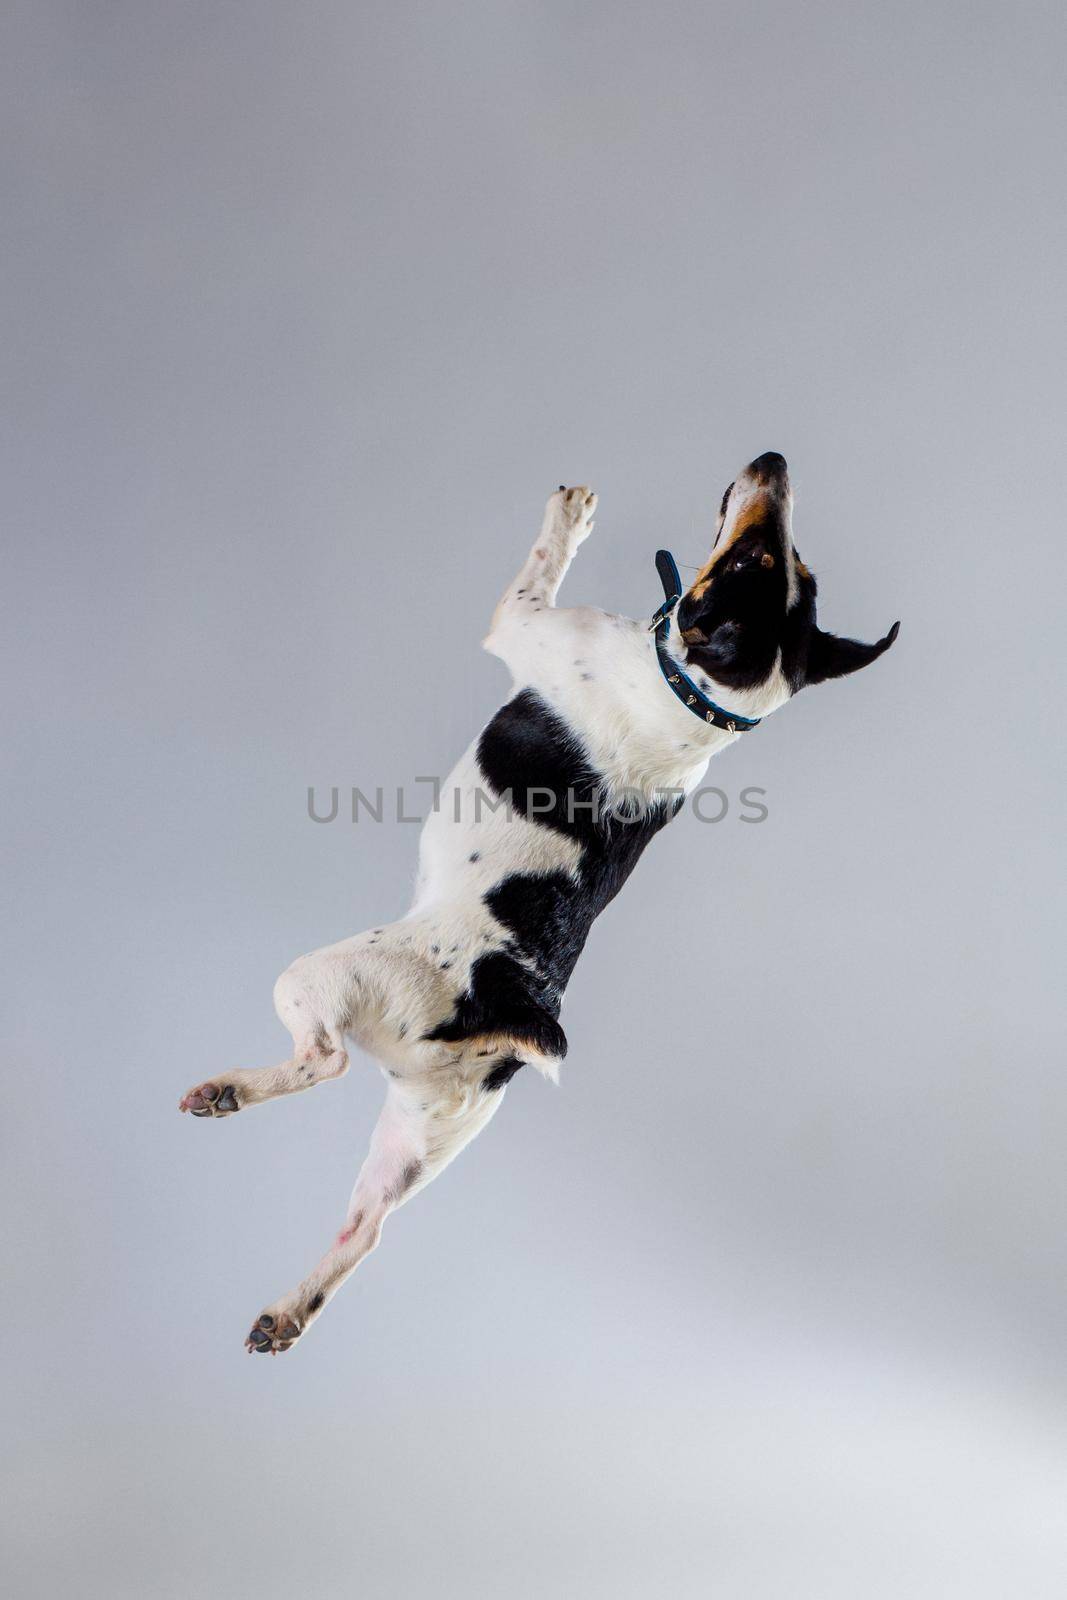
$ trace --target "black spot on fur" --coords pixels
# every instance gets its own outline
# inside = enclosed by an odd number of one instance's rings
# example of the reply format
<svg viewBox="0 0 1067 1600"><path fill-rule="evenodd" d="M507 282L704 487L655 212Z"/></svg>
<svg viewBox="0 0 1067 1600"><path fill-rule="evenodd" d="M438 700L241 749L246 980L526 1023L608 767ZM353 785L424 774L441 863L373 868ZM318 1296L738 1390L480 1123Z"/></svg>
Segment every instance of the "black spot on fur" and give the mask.
<svg viewBox="0 0 1067 1600"><path fill-rule="evenodd" d="M518 1057L508 1056L500 1060L486 1075L482 1082L483 1090L490 1092L499 1090L506 1086L517 1071L521 1069L523 1063Z"/></svg>
<svg viewBox="0 0 1067 1600"><path fill-rule="evenodd" d="M480 860L480 852L474 850L469 857L469 862L473 864Z"/></svg>
<svg viewBox="0 0 1067 1600"><path fill-rule="evenodd" d="M398 1031L398 1038L404 1038L408 1031L408 1021L402 1021L399 1026Z"/></svg>
<svg viewBox="0 0 1067 1600"><path fill-rule="evenodd" d="M308 1303L308 1312L313 1313L319 1310L325 1302L325 1295L321 1292L317 1292Z"/></svg>
<svg viewBox="0 0 1067 1600"><path fill-rule="evenodd" d="M410 1189L420 1177L422 1170L422 1163L418 1160L414 1160L407 1165L397 1181L386 1194L387 1201L394 1203L401 1199Z"/></svg>

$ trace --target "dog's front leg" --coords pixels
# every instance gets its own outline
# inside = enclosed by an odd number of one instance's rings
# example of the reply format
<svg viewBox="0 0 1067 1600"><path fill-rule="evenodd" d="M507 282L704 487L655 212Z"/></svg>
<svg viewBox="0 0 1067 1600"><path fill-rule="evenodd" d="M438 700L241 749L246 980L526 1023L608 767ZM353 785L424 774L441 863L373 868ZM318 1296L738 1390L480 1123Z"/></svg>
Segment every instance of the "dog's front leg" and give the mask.
<svg viewBox="0 0 1067 1600"><path fill-rule="evenodd" d="M546 506L541 532L521 570L505 592L497 606L485 645L491 651L502 634L510 630L510 626L528 623L540 612L555 605L556 595L578 547L591 532L598 496L585 486L567 489L562 488L550 497Z"/></svg>
<svg viewBox="0 0 1067 1600"><path fill-rule="evenodd" d="M343 1282L377 1246L387 1216L429 1183L486 1124L504 1098L502 1090L450 1083L435 1095L424 1078L416 1084L392 1083L372 1138L371 1146L352 1193L345 1224L329 1251L297 1288L268 1307L258 1318L245 1342L249 1352L276 1353L289 1349L318 1315Z"/></svg>

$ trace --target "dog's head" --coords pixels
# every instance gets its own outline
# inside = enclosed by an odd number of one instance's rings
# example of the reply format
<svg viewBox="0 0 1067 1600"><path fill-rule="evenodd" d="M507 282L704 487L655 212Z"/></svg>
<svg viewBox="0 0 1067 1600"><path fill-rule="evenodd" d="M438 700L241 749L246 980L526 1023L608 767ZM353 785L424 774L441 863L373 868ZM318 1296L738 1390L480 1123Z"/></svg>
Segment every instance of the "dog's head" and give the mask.
<svg viewBox="0 0 1067 1600"><path fill-rule="evenodd" d="M769 451L752 461L726 490L720 509L716 539L709 559L679 603L676 620L690 660L717 682L736 689L751 688L767 683L778 664L791 694L806 685L850 673L872 662L894 642L899 622L877 643L868 644L826 633L816 625L816 581L797 554L792 535L792 493L785 458Z"/></svg>

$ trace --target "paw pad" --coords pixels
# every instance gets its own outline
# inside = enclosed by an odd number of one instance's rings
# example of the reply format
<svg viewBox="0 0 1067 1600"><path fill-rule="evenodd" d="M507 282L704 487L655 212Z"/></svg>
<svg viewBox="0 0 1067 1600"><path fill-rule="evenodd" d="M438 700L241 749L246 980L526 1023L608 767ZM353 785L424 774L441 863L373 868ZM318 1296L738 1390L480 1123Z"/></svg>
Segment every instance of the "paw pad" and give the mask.
<svg viewBox="0 0 1067 1600"><path fill-rule="evenodd" d="M247 1352L276 1354L290 1348L303 1331L290 1315L284 1314L277 1318L269 1313L263 1313L257 1320L245 1342Z"/></svg>
<svg viewBox="0 0 1067 1600"><path fill-rule="evenodd" d="M234 1086L229 1084L221 1086L212 1082L206 1082L189 1091L179 1103L179 1109L200 1117L223 1116L231 1114L240 1109Z"/></svg>

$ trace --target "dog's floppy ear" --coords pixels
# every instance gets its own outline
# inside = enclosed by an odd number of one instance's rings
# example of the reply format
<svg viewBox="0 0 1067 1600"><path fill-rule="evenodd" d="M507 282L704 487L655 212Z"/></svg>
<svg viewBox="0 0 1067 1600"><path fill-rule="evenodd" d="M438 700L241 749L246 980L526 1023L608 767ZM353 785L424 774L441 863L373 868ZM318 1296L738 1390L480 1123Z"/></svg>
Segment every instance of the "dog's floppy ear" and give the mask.
<svg viewBox="0 0 1067 1600"><path fill-rule="evenodd" d="M883 638L871 644L837 636L815 627L810 637L805 682L816 683L849 674L866 666L882 654L892 645L898 634L900 625L898 620Z"/></svg>

